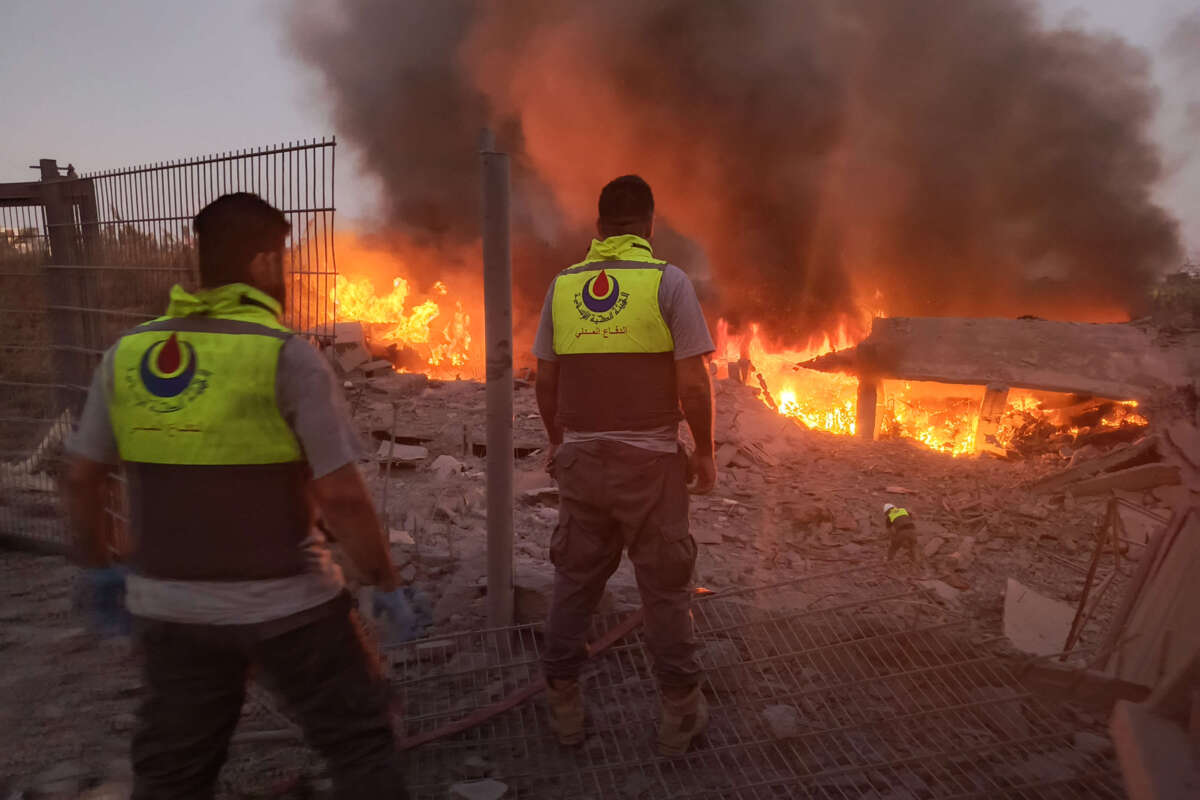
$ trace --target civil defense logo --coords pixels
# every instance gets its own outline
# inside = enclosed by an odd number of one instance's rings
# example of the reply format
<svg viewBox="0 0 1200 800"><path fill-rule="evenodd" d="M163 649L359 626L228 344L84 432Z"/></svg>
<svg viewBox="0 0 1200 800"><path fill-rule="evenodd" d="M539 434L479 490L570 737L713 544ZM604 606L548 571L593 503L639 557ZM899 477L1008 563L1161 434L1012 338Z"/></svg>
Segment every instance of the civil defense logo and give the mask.
<svg viewBox="0 0 1200 800"><path fill-rule="evenodd" d="M592 312L602 314L612 309L620 296L620 285L614 276L609 276L606 270L602 270L599 274L590 279L585 283L582 293L583 304Z"/></svg>
<svg viewBox="0 0 1200 800"><path fill-rule="evenodd" d="M137 366L129 369L126 378L127 383L138 399L136 404L157 413L172 413L182 409L207 389L210 372L199 368L199 360L195 349L191 343L180 340L175 332L167 338L154 342L144 351Z"/></svg>
<svg viewBox="0 0 1200 800"><path fill-rule="evenodd" d="M198 361L194 348L190 343L184 342L182 349L176 334L172 333L168 339L154 343L145 351L140 362L139 375L144 386L153 395L160 398L173 398L184 392L193 380L197 371Z"/></svg>
<svg viewBox="0 0 1200 800"><path fill-rule="evenodd" d="M587 280L575 300L576 309L581 319L586 320L594 324L600 324L610 321L623 311L629 301L629 292L622 292L617 278L602 269L598 274Z"/></svg>

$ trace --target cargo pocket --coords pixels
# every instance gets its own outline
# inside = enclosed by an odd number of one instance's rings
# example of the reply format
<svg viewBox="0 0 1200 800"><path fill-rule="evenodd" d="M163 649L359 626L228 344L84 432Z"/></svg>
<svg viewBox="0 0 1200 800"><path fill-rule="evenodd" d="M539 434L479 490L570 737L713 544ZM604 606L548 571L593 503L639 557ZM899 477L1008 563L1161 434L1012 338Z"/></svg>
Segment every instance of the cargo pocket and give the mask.
<svg viewBox="0 0 1200 800"><path fill-rule="evenodd" d="M696 544L689 531L688 522L685 518L664 523L658 526L660 538L656 562L651 568L659 574L659 581L663 588L682 588L690 582L695 564L697 552Z"/></svg>

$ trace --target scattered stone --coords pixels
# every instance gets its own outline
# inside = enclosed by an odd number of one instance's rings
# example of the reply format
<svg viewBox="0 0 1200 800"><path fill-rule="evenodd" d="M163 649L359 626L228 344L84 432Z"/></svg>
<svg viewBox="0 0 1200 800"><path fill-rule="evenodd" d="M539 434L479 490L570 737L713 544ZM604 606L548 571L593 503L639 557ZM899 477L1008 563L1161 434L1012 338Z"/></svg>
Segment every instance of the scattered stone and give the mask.
<svg viewBox="0 0 1200 800"><path fill-rule="evenodd" d="M450 788L450 797L465 800L499 800L508 793L508 785L490 778L476 781L464 782L453 784Z"/></svg>
<svg viewBox="0 0 1200 800"><path fill-rule="evenodd" d="M966 536L961 540L957 551L951 554L950 558L955 568L959 570L966 570L974 563L974 552L975 538L971 536Z"/></svg>
<svg viewBox="0 0 1200 800"><path fill-rule="evenodd" d="M767 707L763 710L762 715L772 735L777 739L794 738L800 734L800 718L799 713L795 707L790 705L773 705Z"/></svg>
<svg viewBox="0 0 1200 800"><path fill-rule="evenodd" d="M1042 595L1012 578L1008 578L1006 588L1003 620L1004 634L1017 649L1034 655L1045 656L1061 652L1074 617L1075 610L1071 605Z"/></svg>
<svg viewBox="0 0 1200 800"><path fill-rule="evenodd" d="M365 376L369 378L388 374L394 372L394 366L391 361L384 359L378 359L363 364L359 368Z"/></svg>
<svg viewBox="0 0 1200 800"><path fill-rule="evenodd" d="M469 779L479 779L488 777L494 769L494 765L478 754L472 754L466 758L460 766L460 773L465 777Z"/></svg>
<svg viewBox="0 0 1200 800"><path fill-rule="evenodd" d="M547 507L557 508L559 503L559 493L557 487L552 486L532 489L525 491L521 493L521 498L524 503L533 506L541 505Z"/></svg>
<svg viewBox="0 0 1200 800"><path fill-rule="evenodd" d="M923 551L926 558L933 557L941 548L945 541L946 540L939 536L934 536L927 541L924 546Z"/></svg>
<svg viewBox="0 0 1200 800"><path fill-rule="evenodd" d="M551 508L543 506L538 506L534 511L534 516L544 523L552 526L557 525L559 518L559 512L557 508Z"/></svg>
<svg viewBox="0 0 1200 800"><path fill-rule="evenodd" d="M1089 755L1106 755L1112 752L1114 748L1113 742L1107 737L1086 731L1079 731L1074 734L1073 742L1076 749Z"/></svg>
<svg viewBox="0 0 1200 800"><path fill-rule="evenodd" d="M428 449L420 446L400 444L383 440L379 446L376 456L379 462L386 464L389 459L394 463L413 463L422 461L430 455Z"/></svg>
<svg viewBox="0 0 1200 800"><path fill-rule="evenodd" d="M430 464L429 468L431 472L435 473L439 480L444 482L450 479L452 476L462 474L466 468L461 461L449 455L444 454L439 456Z"/></svg>
<svg viewBox="0 0 1200 800"><path fill-rule="evenodd" d="M944 581L934 579L918 581L917 584L930 591L942 602L948 605L952 605L957 603L961 594L960 590L950 585Z"/></svg>
<svg viewBox="0 0 1200 800"><path fill-rule="evenodd" d="M739 449L737 445L730 443L724 443L719 447L715 458L718 468L726 468L730 466L738 455Z"/></svg>
<svg viewBox="0 0 1200 800"><path fill-rule="evenodd" d="M911 495L919 494L917 491L900 486L889 486L885 488L885 492L890 494Z"/></svg>
<svg viewBox="0 0 1200 800"><path fill-rule="evenodd" d="M943 581L952 587L961 591L966 591L971 588L971 584L963 577L955 573L949 573L941 577Z"/></svg>
<svg viewBox="0 0 1200 800"><path fill-rule="evenodd" d="M389 529L389 542L392 544L405 545L410 546L415 545L415 540L407 531L398 529Z"/></svg>
<svg viewBox="0 0 1200 800"><path fill-rule="evenodd" d="M409 562L397 570L397 576L402 584L411 584L415 581L417 574L417 569L416 564Z"/></svg>
<svg viewBox="0 0 1200 800"><path fill-rule="evenodd" d="M691 534L697 543L713 545L723 543L724 538L720 532L708 527L703 527L693 526L691 529Z"/></svg>

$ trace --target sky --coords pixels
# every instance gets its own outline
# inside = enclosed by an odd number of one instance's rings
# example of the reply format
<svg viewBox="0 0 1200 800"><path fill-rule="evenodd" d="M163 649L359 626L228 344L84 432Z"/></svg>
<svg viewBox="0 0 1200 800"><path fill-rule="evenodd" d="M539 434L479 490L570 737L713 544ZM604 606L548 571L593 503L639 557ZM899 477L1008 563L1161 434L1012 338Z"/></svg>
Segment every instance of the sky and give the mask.
<svg viewBox="0 0 1200 800"><path fill-rule="evenodd" d="M287 0L0 0L0 85L4 86L0 114L0 181L32 180L37 174L28 168L43 157L72 163L83 172L336 134L314 75L290 54L280 20ZM1041 0L1047 22L1116 33L1151 52L1163 100L1153 134L1162 145L1170 173L1158 191L1158 200L1179 219L1192 261L1200 260L1200 61L1194 58L1191 69L1165 56L1163 45L1176 22L1187 14L1200 14L1200 0ZM337 196L341 223L370 215L377 191L346 149L339 145Z"/></svg>

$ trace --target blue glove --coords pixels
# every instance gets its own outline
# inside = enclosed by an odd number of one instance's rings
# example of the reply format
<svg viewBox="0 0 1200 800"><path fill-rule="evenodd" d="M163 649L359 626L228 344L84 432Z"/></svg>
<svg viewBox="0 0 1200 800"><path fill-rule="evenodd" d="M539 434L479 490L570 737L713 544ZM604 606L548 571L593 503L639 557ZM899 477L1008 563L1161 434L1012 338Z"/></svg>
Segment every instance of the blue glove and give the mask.
<svg viewBox="0 0 1200 800"><path fill-rule="evenodd" d="M131 618L125 606L126 582L127 571L123 566L86 569L77 580L73 601L74 608L85 616L89 630L102 637L129 635L131 628Z"/></svg>
<svg viewBox="0 0 1200 800"><path fill-rule="evenodd" d="M388 592L375 590L372 605L374 615L381 620L385 644L393 644L412 640L421 636L430 622L428 610L428 600L424 601L425 608L420 608L420 603L413 604L414 598L424 597L407 586Z"/></svg>

